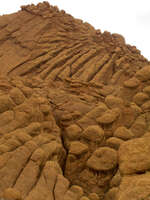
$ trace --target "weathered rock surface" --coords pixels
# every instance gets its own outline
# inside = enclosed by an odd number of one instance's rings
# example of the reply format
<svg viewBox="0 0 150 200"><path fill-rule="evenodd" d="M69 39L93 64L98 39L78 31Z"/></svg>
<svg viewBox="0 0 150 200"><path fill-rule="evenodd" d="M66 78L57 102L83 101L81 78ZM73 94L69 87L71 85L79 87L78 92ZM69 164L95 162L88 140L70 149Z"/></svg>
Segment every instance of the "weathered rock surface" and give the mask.
<svg viewBox="0 0 150 200"><path fill-rule="evenodd" d="M143 138L133 139L122 144L119 150L119 166L121 173L126 174L132 174L145 171L150 170L150 156L149 158L150 150L150 143L149 138L145 137Z"/></svg>
<svg viewBox="0 0 150 200"><path fill-rule="evenodd" d="M87 162L87 166L92 169L98 171L105 171L110 170L116 167L117 163L117 152L114 150L110 148L106 147L102 147L98 149L97 149L88 160Z"/></svg>
<svg viewBox="0 0 150 200"><path fill-rule="evenodd" d="M100 30L96 30L91 25L73 17L56 7L50 6L46 1L37 5L22 6L19 12L9 15L0 16L0 199L7 200L121 200L129 199L134 200L149 200L150 194L150 121L150 62L141 55L139 50L132 46L126 44L124 38L117 34L111 34L106 31L102 34Z"/></svg>
<svg viewBox="0 0 150 200"><path fill-rule="evenodd" d="M128 199L133 200L138 200L142 199L145 200L149 200L150 196L150 174L148 171L148 173L140 175L136 175L128 176L123 177L121 184L119 188L119 191L117 195L117 200L124 200Z"/></svg>

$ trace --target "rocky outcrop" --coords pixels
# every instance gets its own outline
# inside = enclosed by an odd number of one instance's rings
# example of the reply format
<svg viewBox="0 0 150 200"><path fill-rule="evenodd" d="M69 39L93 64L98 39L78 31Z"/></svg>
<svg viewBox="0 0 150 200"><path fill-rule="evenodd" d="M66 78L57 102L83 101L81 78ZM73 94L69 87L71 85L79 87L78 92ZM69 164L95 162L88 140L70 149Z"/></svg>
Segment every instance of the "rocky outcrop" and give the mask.
<svg viewBox="0 0 150 200"><path fill-rule="evenodd" d="M37 5L23 6L20 11L15 14L0 16L0 128L0 198L4 200L121 200L127 199L134 200L148 200L150 196L150 185L149 180L150 160L150 63L140 53L136 48L126 44L122 36L96 30L89 24L76 19L55 7L50 6L46 1Z"/></svg>

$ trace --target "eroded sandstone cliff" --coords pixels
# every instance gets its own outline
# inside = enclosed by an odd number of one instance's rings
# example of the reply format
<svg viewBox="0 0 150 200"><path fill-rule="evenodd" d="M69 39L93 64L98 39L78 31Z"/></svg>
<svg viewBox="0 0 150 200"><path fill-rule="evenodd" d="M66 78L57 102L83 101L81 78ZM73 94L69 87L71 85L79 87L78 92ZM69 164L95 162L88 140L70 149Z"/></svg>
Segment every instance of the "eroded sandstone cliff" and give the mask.
<svg viewBox="0 0 150 200"><path fill-rule="evenodd" d="M136 48L126 44L124 38L117 34L103 33L99 30L95 30L91 25L73 17L63 11L59 11L57 7L50 6L46 1L37 5L22 6L19 12L9 15L0 16L0 146L0 198L6 200L127 200L150 200L150 194L150 67L150 62L144 58Z"/></svg>

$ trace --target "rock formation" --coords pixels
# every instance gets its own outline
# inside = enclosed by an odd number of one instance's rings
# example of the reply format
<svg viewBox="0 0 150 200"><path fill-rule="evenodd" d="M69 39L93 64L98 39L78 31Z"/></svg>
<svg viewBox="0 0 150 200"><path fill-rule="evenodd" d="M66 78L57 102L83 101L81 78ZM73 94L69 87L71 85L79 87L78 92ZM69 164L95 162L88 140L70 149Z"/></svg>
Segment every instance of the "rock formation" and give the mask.
<svg viewBox="0 0 150 200"><path fill-rule="evenodd" d="M91 25L73 17L63 11L44 2L37 5L22 6L19 12L9 15L0 16L0 196L1 200L127 200L150 200L150 72L150 62L140 54L139 50L132 46L126 44L124 39L121 35L95 30Z"/></svg>

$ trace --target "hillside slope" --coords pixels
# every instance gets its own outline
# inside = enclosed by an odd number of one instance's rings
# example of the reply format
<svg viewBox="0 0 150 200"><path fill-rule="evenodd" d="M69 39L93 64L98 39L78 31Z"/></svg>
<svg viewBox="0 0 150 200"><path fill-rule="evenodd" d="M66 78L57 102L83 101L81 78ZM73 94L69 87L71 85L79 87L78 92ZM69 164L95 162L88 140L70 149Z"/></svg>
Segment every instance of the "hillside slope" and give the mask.
<svg viewBox="0 0 150 200"><path fill-rule="evenodd" d="M46 1L37 5L22 6L19 12L9 15L0 16L0 197L4 200L127 200L149 200L150 196L150 71L150 62L141 55L139 50L132 46L126 44L124 39L121 35L95 30L91 25L73 17L63 11L59 11L57 7L50 6Z"/></svg>

